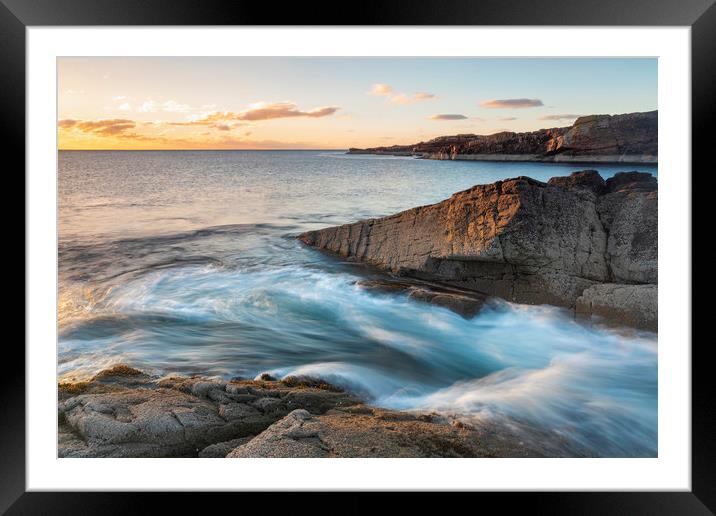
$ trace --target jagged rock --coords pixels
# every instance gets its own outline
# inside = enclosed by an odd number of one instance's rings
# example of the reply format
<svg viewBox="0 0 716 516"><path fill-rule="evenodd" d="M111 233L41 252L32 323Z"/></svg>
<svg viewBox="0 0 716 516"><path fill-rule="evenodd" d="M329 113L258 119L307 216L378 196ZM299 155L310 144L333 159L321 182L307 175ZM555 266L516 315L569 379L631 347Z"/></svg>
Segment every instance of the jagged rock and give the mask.
<svg viewBox="0 0 716 516"><path fill-rule="evenodd" d="M524 133L504 132L488 135L463 134L439 137L429 141L411 145L361 149L351 148L348 153L365 154L415 155L425 158L436 159L456 159L583 162L656 162L658 154L658 111L615 115L591 115L577 118L572 126L546 129Z"/></svg>
<svg viewBox="0 0 716 516"><path fill-rule="evenodd" d="M410 209L395 215L302 233L298 238L305 243L355 261L367 263L397 275L446 284L521 303L554 305L575 308L577 298L588 288L603 283L657 283L657 181L651 175L634 172L618 174L605 183L596 171L583 171L566 178L554 178L547 184L525 177L521 177L473 187L436 204Z"/></svg>
<svg viewBox="0 0 716 516"><path fill-rule="evenodd" d="M553 177L548 182L549 185L556 186L569 191L585 190L590 191L596 195L602 195L606 190L606 184L596 170L586 170L584 171L575 172L568 176Z"/></svg>

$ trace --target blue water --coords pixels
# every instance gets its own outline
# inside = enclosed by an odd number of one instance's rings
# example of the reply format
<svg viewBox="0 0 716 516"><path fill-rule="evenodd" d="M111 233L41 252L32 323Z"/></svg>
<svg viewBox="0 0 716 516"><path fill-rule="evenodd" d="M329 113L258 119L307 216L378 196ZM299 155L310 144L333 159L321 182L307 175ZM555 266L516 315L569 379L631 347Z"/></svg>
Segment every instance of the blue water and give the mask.
<svg viewBox="0 0 716 516"><path fill-rule="evenodd" d="M59 320L58 371L60 378L85 378L118 361L159 374L174 373L251 377L264 373L316 375L362 395L373 404L399 409L435 411L467 419L502 420L520 429L539 429L541 439L551 435L564 454L607 456L655 456L657 451L657 343L656 334L580 325L566 311L552 307L499 303L468 320L446 309L409 300L405 294L365 291L355 281L380 274L359 265L344 263L300 244L294 237L303 231L392 213L418 205L436 202L473 185L522 175L544 180L585 168L597 168L605 178L625 169L657 173L656 167L435 161L400 157L349 155L334 151L198 152L61 151L59 157Z"/></svg>

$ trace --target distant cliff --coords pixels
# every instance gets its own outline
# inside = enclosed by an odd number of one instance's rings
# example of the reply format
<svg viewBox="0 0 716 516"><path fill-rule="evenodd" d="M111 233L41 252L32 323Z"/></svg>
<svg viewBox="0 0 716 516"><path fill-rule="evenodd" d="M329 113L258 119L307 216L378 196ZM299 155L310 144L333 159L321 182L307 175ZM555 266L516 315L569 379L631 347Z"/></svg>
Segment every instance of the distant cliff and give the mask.
<svg viewBox="0 0 716 516"><path fill-rule="evenodd" d="M649 112L614 115L593 115L578 118L572 126L546 129L524 133L504 132L488 135L463 134L439 137L432 140L411 145L369 148L363 149L351 148L348 152L352 154L384 154L413 156L431 159L462 160L513 161L654 163L658 162L658 110Z"/></svg>

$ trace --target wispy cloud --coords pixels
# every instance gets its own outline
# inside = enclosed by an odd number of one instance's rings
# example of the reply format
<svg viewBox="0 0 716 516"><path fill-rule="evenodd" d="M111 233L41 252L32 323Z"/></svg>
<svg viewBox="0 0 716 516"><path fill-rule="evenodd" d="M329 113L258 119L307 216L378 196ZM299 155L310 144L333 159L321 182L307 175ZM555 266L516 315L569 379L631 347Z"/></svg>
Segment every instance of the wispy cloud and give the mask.
<svg viewBox="0 0 716 516"><path fill-rule="evenodd" d="M518 109L544 106L543 102L539 99L518 98L514 99L498 99L486 100L479 103L481 107L493 109Z"/></svg>
<svg viewBox="0 0 716 516"><path fill-rule="evenodd" d="M337 112L340 108L336 106L329 106L321 107L306 111L300 110L296 104L292 102L277 102L273 103L259 102L248 106L245 110L238 112L224 111L226 112L216 112L209 114L202 118L185 122L178 122L173 125L210 125L217 122L238 121L251 122L284 118L294 118L298 117L313 118L319 118L332 115Z"/></svg>
<svg viewBox="0 0 716 516"><path fill-rule="evenodd" d="M187 113L193 110L193 109L190 105L177 102L173 100L168 100L161 103L151 99L146 100L139 106L138 111L144 113L161 111L165 112L180 113Z"/></svg>
<svg viewBox="0 0 716 516"><path fill-rule="evenodd" d="M306 111L301 111L294 102L280 102L272 103L260 102L255 104L250 105L248 109L234 114L233 119L245 121L256 121L283 118L301 117L318 118L332 115L341 108L334 106L329 106L321 107Z"/></svg>
<svg viewBox="0 0 716 516"><path fill-rule="evenodd" d="M142 103L138 109L139 112L156 112L158 107L156 102L152 100L147 100Z"/></svg>
<svg viewBox="0 0 716 516"><path fill-rule="evenodd" d="M413 104L421 101L433 99L437 98L435 95L430 93L424 92L420 92L412 95L408 95L401 93L391 96L389 100L394 104L405 105Z"/></svg>
<svg viewBox="0 0 716 516"><path fill-rule="evenodd" d="M161 110L168 112L173 112L186 113L192 110L191 106L184 104L179 103L173 100L169 100L161 103Z"/></svg>
<svg viewBox="0 0 716 516"><path fill-rule="evenodd" d="M371 89L370 94L376 96L389 96L393 94L393 89L390 85L381 83L375 83Z"/></svg>
<svg viewBox="0 0 716 516"><path fill-rule="evenodd" d="M394 93L394 89L390 85L381 83L374 84L369 92L370 95L377 96L387 97L390 102L399 105L405 105L414 104L418 102L438 98L434 94L427 92L417 92L412 94L400 93Z"/></svg>
<svg viewBox="0 0 716 516"><path fill-rule="evenodd" d="M85 120L63 119L58 122L58 126L63 129L69 129L78 130L85 133L91 133L103 136L115 136L123 134L128 130L136 127L136 121L125 119L113 119Z"/></svg>
<svg viewBox="0 0 716 516"><path fill-rule="evenodd" d="M502 117L497 120L504 121L513 121L517 120L517 117Z"/></svg>
<svg viewBox="0 0 716 516"><path fill-rule="evenodd" d="M468 118L467 116L460 114L436 114L429 117L432 120L444 121L453 120L464 120Z"/></svg>
<svg viewBox="0 0 716 516"><path fill-rule="evenodd" d="M572 120L580 117L582 115L572 114L555 114L553 115L548 115L540 117L539 120L547 121Z"/></svg>

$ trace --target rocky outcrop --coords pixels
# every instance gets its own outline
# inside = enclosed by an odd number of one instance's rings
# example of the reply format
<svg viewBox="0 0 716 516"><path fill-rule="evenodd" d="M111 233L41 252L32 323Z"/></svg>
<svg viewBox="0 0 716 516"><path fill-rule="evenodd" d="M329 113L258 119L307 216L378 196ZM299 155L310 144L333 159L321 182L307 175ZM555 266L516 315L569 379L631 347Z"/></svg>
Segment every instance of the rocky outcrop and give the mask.
<svg viewBox="0 0 716 516"><path fill-rule="evenodd" d="M214 378L184 377L153 378L135 369L119 366L103 372L86 382L60 383L59 388L58 413L59 417L58 453L60 457L314 457L492 457L558 456L575 453L548 436L537 436L535 445L526 445L511 425L488 423L468 424L446 416L410 413L379 409L366 405L358 398L320 380L294 377L278 381L245 380L225 381Z"/></svg>
<svg viewBox="0 0 716 516"><path fill-rule="evenodd" d="M468 425L433 414L418 415L363 406L355 406L334 409L317 416L305 410L295 410L253 439L231 451L226 458L250 458L311 457L317 458L354 457L532 457L542 456L544 450L537 450L522 443L506 430L500 434L487 426Z"/></svg>
<svg viewBox="0 0 716 516"><path fill-rule="evenodd" d="M352 148L347 152L355 154L374 154L411 155L433 159L481 160L496 161L527 161L656 163L658 159L658 111L615 115L593 115L578 118L572 126L546 129L524 133L504 132L488 135L463 134L442 137L412 145L360 149Z"/></svg>
<svg viewBox="0 0 716 516"><path fill-rule="evenodd" d="M87 382L60 384L58 409L59 421L59 457L164 457L215 456L224 449L236 447L243 442L236 440L257 434L298 407L319 415L334 407L359 403L358 399L324 383L303 381L291 377L281 382L249 381L227 381L197 377L172 377L156 379L121 365L126 370L102 372Z"/></svg>
<svg viewBox="0 0 716 516"><path fill-rule="evenodd" d="M652 285L655 293L657 280L657 208L658 196L656 179L649 174L635 172L621 173L605 181L594 171L582 171L544 183L525 177L521 177L473 187L436 204L414 208L391 216L302 233L298 238L308 245L334 253L348 259L373 265L399 276L416 278L470 290L520 303L556 305L576 309L578 298L587 295L580 304L580 315L606 315L613 321L656 330L656 295L643 295L638 298L651 305L629 308L639 311L639 316L622 314L619 307L627 307L621 295L608 296L607 291L623 285ZM600 291L587 291L594 286L601 286Z"/></svg>

